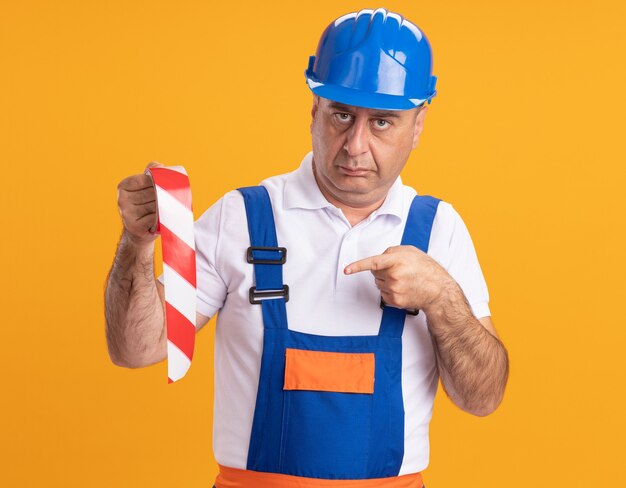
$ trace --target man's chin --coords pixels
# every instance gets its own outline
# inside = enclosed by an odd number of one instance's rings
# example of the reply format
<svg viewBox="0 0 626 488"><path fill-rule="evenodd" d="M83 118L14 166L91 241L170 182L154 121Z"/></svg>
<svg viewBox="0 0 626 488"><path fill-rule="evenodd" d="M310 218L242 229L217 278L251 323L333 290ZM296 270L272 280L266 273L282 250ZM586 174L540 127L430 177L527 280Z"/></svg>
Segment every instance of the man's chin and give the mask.
<svg viewBox="0 0 626 488"><path fill-rule="evenodd" d="M335 187L340 191L344 193L355 194L361 195L366 194L372 191L373 189L370 183L362 177L358 178L354 177L349 177L335 182Z"/></svg>

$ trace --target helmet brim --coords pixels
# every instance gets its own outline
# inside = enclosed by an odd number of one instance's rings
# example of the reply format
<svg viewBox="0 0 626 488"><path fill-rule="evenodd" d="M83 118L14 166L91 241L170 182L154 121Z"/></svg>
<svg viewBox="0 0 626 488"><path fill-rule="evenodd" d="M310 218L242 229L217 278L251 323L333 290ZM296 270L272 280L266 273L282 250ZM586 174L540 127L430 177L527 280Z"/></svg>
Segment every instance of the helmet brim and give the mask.
<svg viewBox="0 0 626 488"><path fill-rule="evenodd" d="M306 75L307 84L313 93L321 97L325 98L348 105L366 108L384 110L409 110L417 107L428 101L429 104L431 99L436 95L436 91L428 98L410 98L402 96L383 94L370 93L331 84L325 84Z"/></svg>

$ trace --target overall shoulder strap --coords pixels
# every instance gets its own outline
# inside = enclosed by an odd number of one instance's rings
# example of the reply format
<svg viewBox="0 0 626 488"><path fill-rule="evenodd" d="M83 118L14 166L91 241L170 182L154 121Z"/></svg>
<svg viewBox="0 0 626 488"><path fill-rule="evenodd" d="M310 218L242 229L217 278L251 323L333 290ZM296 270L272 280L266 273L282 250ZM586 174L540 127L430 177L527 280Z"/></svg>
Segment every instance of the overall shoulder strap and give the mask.
<svg viewBox="0 0 626 488"><path fill-rule="evenodd" d="M402 238L401 245L412 245L427 253L429 247L429 243L432 227L438 206L441 200L437 198L427 195L416 195L412 202Z"/></svg>
<svg viewBox="0 0 626 488"><path fill-rule="evenodd" d="M288 328L285 304L289 297L288 292L288 286L283 284L282 266L286 261L286 248L278 247L275 224L270 197L266 188L262 186L254 186L237 189L243 194L251 246L247 250L246 256L247 262L254 265L255 286L251 287L249 293L250 303L262 305L264 328Z"/></svg>
<svg viewBox="0 0 626 488"><path fill-rule="evenodd" d="M413 245L425 253L428 252L430 237L434 220L438 206L441 200L428 195L416 195L413 200L409 212L401 241L401 245ZM388 305L384 307L379 332L379 336L396 337L401 337L403 330L405 318L407 313L405 309L399 309Z"/></svg>

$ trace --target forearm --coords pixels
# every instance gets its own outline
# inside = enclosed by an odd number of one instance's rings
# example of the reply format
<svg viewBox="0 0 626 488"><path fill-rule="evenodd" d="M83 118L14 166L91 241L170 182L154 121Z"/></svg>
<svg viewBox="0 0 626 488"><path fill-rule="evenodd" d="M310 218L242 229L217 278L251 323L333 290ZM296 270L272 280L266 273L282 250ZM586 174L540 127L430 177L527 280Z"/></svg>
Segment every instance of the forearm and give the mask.
<svg viewBox="0 0 626 488"><path fill-rule="evenodd" d="M130 367L139 367L154 363L165 356L165 334L163 306L156 287L153 264L154 242L138 245L133 243L124 231L119 243L114 262L107 278L105 293L106 338L110 357L115 364Z"/></svg>
<svg viewBox="0 0 626 488"><path fill-rule="evenodd" d="M453 401L463 410L480 416L487 415L496 409L502 399L507 381L509 368L507 350L499 339L488 331L474 316L463 292L455 281L452 280L442 288L437 300L426 312L428 326L435 349L439 373L446 391Z"/></svg>

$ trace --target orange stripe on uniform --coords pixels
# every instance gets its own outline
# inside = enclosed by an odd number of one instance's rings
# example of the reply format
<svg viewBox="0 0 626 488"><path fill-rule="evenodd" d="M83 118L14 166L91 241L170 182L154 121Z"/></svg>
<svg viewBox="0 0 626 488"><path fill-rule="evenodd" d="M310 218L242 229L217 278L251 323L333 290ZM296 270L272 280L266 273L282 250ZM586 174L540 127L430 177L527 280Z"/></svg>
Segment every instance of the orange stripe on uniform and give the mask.
<svg viewBox="0 0 626 488"><path fill-rule="evenodd" d="M375 357L374 353L351 353L316 351L287 348L286 354L284 390L307 390L358 393L374 393L374 383Z"/></svg>
<svg viewBox="0 0 626 488"><path fill-rule="evenodd" d="M346 488L368 488L373 487L396 488L422 488L423 480L420 472L395 477L358 480L324 479L301 477L282 474L260 472L248 470L243 470L219 465L220 472L215 483L216 488L327 488L331 487Z"/></svg>

